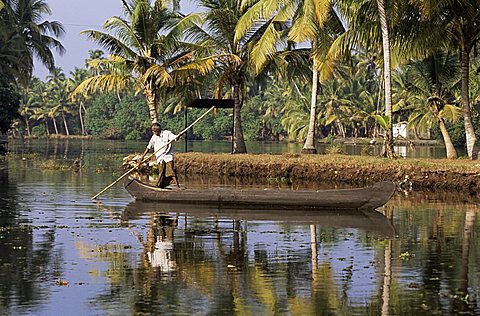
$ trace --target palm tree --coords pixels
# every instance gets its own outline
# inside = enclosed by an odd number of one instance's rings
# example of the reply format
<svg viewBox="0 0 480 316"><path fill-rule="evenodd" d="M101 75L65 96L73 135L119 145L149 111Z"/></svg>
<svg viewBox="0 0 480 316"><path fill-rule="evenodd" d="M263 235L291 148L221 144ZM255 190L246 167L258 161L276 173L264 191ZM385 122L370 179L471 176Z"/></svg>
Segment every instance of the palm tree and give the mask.
<svg viewBox="0 0 480 316"><path fill-rule="evenodd" d="M253 77L255 72L252 64L250 60L253 45L263 30L258 30L258 33L253 32L240 37L235 37L235 29L241 16L248 10L248 6L242 8L240 0L201 0L200 5L207 10L203 13L204 19L204 28L199 27L192 31L194 41L209 50L207 53L211 59L216 61L215 65L216 85L216 97L220 97L226 93L230 95L234 101L233 117L234 121L233 142L233 153L246 153L247 151L243 135L241 113L240 111L246 97L246 86L248 81Z"/></svg>
<svg viewBox="0 0 480 316"><path fill-rule="evenodd" d="M262 120L264 127L262 130L262 134L268 133L273 139L278 140L280 135L278 128L278 123L281 116L281 110L285 104L286 96L291 95L291 90L290 85L283 81L278 80L274 81L272 80L270 83L270 87L264 93L264 97L260 102L257 107L258 111L263 114L262 116ZM262 135L263 140L266 135Z"/></svg>
<svg viewBox="0 0 480 316"><path fill-rule="evenodd" d="M73 113L69 99L70 89L69 85L69 81L66 77L61 68L55 68L47 78L46 86L46 90L48 93L48 103L51 109L50 115L54 123L55 128L57 132L57 129L55 121L56 116L61 116L66 135L70 135L65 114L69 114Z"/></svg>
<svg viewBox="0 0 480 316"><path fill-rule="evenodd" d="M409 125L423 129L430 128L434 125L438 125L446 147L447 158L454 159L458 157L456 150L452 142L445 123L447 121L456 121L460 115L460 109L454 105L453 91L455 87L459 82L459 78L458 63L455 55L438 52L424 60L414 62L405 68L405 72L402 76L405 80L395 80L406 85L410 95L404 103L408 105L403 109L412 109L413 111L409 117Z"/></svg>
<svg viewBox="0 0 480 316"><path fill-rule="evenodd" d="M103 72L102 66L102 62L106 59L104 56L104 52L101 50L90 50L88 51L89 55L89 58L85 59L85 67L92 77L98 75Z"/></svg>
<svg viewBox="0 0 480 316"><path fill-rule="evenodd" d="M22 96L20 106L20 111L19 111L25 125L27 136L31 137L31 129L30 122L32 118L35 114L35 110L40 106L40 97L41 91L44 86L43 82L39 78L33 77L26 89L22 89Z"/></svg>
<svg viewBox="0 0 480 316"><path fill-rule="evenodd" d="M392 103L391 82L390 40L386 9L384 0L376 0L378 8L382 37L382 43L384 63L383 74L384 72L384 85L385 107L385 115L389 118L392 124ZM385 132L385 137L384 141L385 151L386 156L391 159L395 156L393 144L393 134L392 125L391 123L389 127Z"/></svg>
<svg viewBox="0 0 480 316"><path fill-rule="evenodd" d="M364 0L360 1L346 0L335 0L336 4L344 17L348 26L348 31L341 35L333 45L335 48L331 54L342 55L349 54L352 49L361 48L376 51L381 49L383 53L383 68L384 116L375 115L385 132L384 137L384 149L383 154L390 158L395 158L393 142L392 120L391 69L391 49L395 48L396 57L398 58L403 46L399 44L407 38L406 31L402 28L405 24L404 20L411 17L409 15L409 2L394 1L390 1L387 6L384 0ZM393 42L390 33L394 33Z"/></svg>
<svg viewBox="0 0 480 316"><path fill-rule="evenodd" d="M109 18L103 25L106 32L102 32L94 30L88 30L81 32L90 39L104 47L112 55L102 63L111 71L105 75L101 73L84 81L75 89L74 94L90 94L95 91L121 91L126 90L134 86L136 91L143 91L148 105L151 122L157 121L157 110L160 94L179 82L173 72L179 69L188 60L192 57L192 52L182 49L180 39L184 36L183 32L190 23L190 17L183 17L166 7L162 1L156 0L151 4L149 0L132 0L131 2L123 1L126 19L116 16Z"/></svg>
<svg viewBox="0 0 480 316"><path fill-rule="evenodd" d="M365 56L358 52L356 55L351 56L349 61L341 64L336 64L335 78L327 81L322 85L322 92L319 99L320 103L319 117L324 126L332 125L332 129L337 131L343 138L353 133L356 137L361 133L367 136L373 122L371 118L375 110L378 99L378 95L375 82L376 80L372 63L371 56ZM364 132L360 131L360 127L364 127Z"/></svg>
<svg viewBox="0 0 480 316"><path fill-rule="evenodd" d="M87 78L87 69L80 69L75 67L74 71L70 72L71 78L67 84L69 92L74 90L77 86ZM83 115L86 111L85 105L86 97L82 96L78 96L77 98L70 98L73 103L77 103L78 109L77 109L79 117L80 122L81 134L82 136L87 134L85 129Z"/></svg>
<svg viewBox="0 0 480 316"><path fill-rule="evenodd" d="M8 81L13 83L17 81L17 78L24 78L23 74L28 73L30 65L24 62L25 58L25 51L19 36L15 34L14 30L11 29L8 15L6 14L7 10L5 9L0 12L0 74L8 80Z"/></svg>
<svg viewBox="0 0 480 316"><path fill-rule="evenodd" d="M350 118L353 118L353 113L355 109L355 104L349 88L353 88L352 84L353 80L343 79L336 79L330 80L324 85L323 84L322 94L320 98L321 109L319 113L323 124L326 126L333 125L339 134L344 138L347 136L347 127L350 123Z"/></svg>
<svg viewBox="0 0 480 316"><path fill-rule="evenodd" d="M374 121L372 117L376 110L378 99L378 91L376 69L373 61L375 57L359 52L343 63L336 63L333 78L324 82L318 99L317 124L316 128L318 132L320 126L324 126L331 134L340 135L344 137L350 134L369 136L373 128ZM301 88L294 84L297 89L288 95L293 98L292 102L287 102L283 110L283 124L293 138L297 137L303 140L306 138L309 122L309 116L300 112L307 110L308 114L308 101L305 95L309 89Z"/></svg>
<svg viewBox="0 0 480 316"><path fill-rule="evenodd" d="M56 38L60 37L64 31L62 25L56 21L43 21L43 16L51 14L48 4L43 0L3 0L5 7L0 13L2 17L0 24L3 42L0 49L7 58L0 58L0 69L5 72L5 67L13 67L13 70L9 72L26 85L32 73L33 67L34 56L44 64L49 70L53 70L54 66L54 57L51 49L55 49L63 54L64 50L62 45Z"/></svg>
<svg viewBox="0 0 480 316"><path fill-rule="evenodd" d="M311 87L306 84L300 86L296 83L293 84L294 90L288 95L290 95L281 111L283 113L281 121L282 125L288 133L290 140L305 140L307 137L310 119L309 112L311 106L307 97ZM321 113L317 113L316 122L319 122L318 116L321 116Z"/></svg>
<svg viewBox="0 0 480 316"><path fill-rule="evenodd" d="M50 135L50 131L48 121L50 109L44 101L43 105L38 107L34 109L33 114L31 117L33 119L44 123L45 125L47 136Z"/></svg>
<svg viewBox="0 0 480 316"><path fill-rule="evenodd" d="M311 46L312 72L312 90L310 103L308 132L302 151L304 153L317 153L314 142L317 112L317 100L319 76L319 71L326 73L331 72L332 65L325 57L334 40L345 31L336 10L332 6L332 0L312 1L307 0L299 1L274 1L260 0L249 9L242 17L236 31L236 38L241 37L256 24L263 20L267 20L266 29L263 35L252 52L252 58L258 70L264 67L265 63L270 60L277 50L279 43L285 42L285 28L281 25L291 24L288 30L288 40L297 43L309 42Z"/></svg>
<svg viewBox="0 0 480 316"><path fill-rule="evenodd" d="M470 58L473 49L478 43L480 39L480 16L478 13L480 9L480 1L454 0L441 0L433 2L417 0L424 17L429 18L430 28L431 47L436 48L440 45L443 45L454 50L458 51L459 55L461 74L461 101L462 105L468 155L470 159L478 159L480 148L474 129L472 119L469 88Z"/></svg>

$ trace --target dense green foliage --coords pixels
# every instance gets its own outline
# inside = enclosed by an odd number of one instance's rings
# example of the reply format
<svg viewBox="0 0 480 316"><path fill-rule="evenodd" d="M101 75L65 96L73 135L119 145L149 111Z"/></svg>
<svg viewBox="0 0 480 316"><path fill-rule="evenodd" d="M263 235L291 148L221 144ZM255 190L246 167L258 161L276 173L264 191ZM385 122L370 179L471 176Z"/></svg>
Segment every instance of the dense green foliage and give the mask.
<svg viewBox="0 0 480 316"><path fill-rule="evenodd" d="M315 100L315 138L354 137L376 138L382 135L378 120L385 112L383 89L383 65L379 24L375 1L354 2L345 0L315 2L315 10L330 10L333 4L338 5L336 13L349 27L347 31L332 27L338 24L308 25L304 28L282 23L276 18L248 26L244 22L255 17L235 6L240 2L202 2L206 9L205 20L199 15L192 15L180 22L175 8L164 8L160 1L147 2L143 0L129 1L128 8L137 10L141 7L166 14L150 20L151 16L134 14L126 17L129 28L136 28L140 21L166 26L170 38L162 38L155 28L142 30L149 52L133 51L116 41L117 33L108 35L118 27L106 26L105 33L86 31L89 37L104 46L106 51L90 51L83 68L79 68L67 75L60 69L51 67L51 74L44 82L36 78L28 79L30 68L22 69L21 58L45 53L45 63L51 66L50 49L62 46L47 34L61 34L61 25L53 21L38 38L37 47L43 42L43 49L23 51L23 55L13 48L28 47L27 39L19 37L18 47L4 40L21 26L34 31L39 17L49 13L48 7L41 0L34 0L30 4L39 3L37 15L29 21L15 20L13 13L21 9L13 2L6 1L0 24L0 48L7 58L0 60L0 73L12 83L29 82L21 90L20 117L11 133L42 137L54 134L89 135L102 138L137 139L148 137L150 123L156 114L162 127L177 133L207 110L186 108L196 98L229 98L235 100L241 115L229 109L219 109L207 116L188 132L189 139L231 139L234 135L234 124L241 120L242 137L246 140L276 140L305 141L310 130L311 118L313 58L316 62L320 79ZM393 124L408 123L409 138L427 137L428 131L434 132L428 137L443 140L448 135L455 146L463 146L466 142L463 112L467 91L471 105L471 120L478 135L480 130L479 108L480 100L479 58L472 52L470 59L469 91L463 90L461 60L457 50L441 50L431 42L439 29L447 30L448 25L440 25L433 15L448 9L450 3L443 1L434 11L425 1L414 1L408 4L393 1L385 6L391 21L392 54L396 63L393 68L392 81ZM298 47L291 38L294 34L324 48L320 50ZM279 4L278 10L297 12L297 3ZM136 74L138 80L117 81L113 79ZM396 3L409 11L409 16L394 10ZM228 12L230 19L218 19L217 12ZM136 60L149 60L136 66L128 61L130 57ZM296 22L315 23L300 16L295 16ZM318 38L314 39L304 31L314 30ZM471 3L465 13L469 17L475 5ZM120 27L121 20L110 18L110 22ZM86 83L93 78L96 84L87 89ZM459 22L456 16L450 16L452 25ZM6 20L17 27L7 30ZM425 32L432 26L438 27L434 32ZM367 21L362 12L372 20ZM188 115L185 123L185 107ZM173 54L179 48L179 55Z"/></svg>
<svg viewBox="0 0 480 316"><path fill-rule="evenodd" d="M9 84L4 77L0 76L0 132L4 133L7 132L10 127L13 120L19 118L20 96L12 84Z"/></svg>
<svg viewBox="0 0 480 316"><path fill-rule="evenodd" d="M145 100L138 96L128 95L119 99L116 95L110 94L105 94L95 98L91 105L86 112L85 119L86 123L85 126L88 132L97 137L113 139L140 139L145 137L145 133L149 130L148 115L148 111L145 105Z"/></svg>

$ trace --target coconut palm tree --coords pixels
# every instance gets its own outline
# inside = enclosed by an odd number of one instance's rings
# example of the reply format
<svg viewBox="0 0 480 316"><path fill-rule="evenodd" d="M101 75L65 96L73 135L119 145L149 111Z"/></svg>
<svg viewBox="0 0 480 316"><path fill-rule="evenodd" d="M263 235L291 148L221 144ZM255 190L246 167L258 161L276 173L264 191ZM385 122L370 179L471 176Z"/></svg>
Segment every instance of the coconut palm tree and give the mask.
<svg viewBox="0 0 480 316"><path fill-rule="evenodd" d="M69 129L67 123L65 114L72 114L73 112L69 98L70 89L69 85L69 81L66 77L61 68L55 68L47 78L46 86L46 90L48 94L48 103L51 109L50 116L54 122L55 129L57 130L55 120L57 116L61 117L66 135L70 135Z"/></svg>
<svg viewBox="0 0 480 316"><path fill-rule="evenodd" d="M115 16L108 19L103 26L105 32L90 30L82 31L87 37L103 47L111 54L108 59L103 62L110 72L106 74L101 73L84 81L75 89L74 94L90 94L96 91L123 91L131 88L144 93L152 122L157 121L157 109L161 92L165 93L166 89L178 83L173 72L181 67L188 60L192 57L192 52L182 48L180 39L184 36L184 31L194 17L184 17L165 6L163 1L133 0L128 2L123 0L125 18Z"/></svg>
<svg viewBox="0 0 480 316"><path fill-rule="evenodd" d="M247 85L248 81L254 77L255 73L250 57L252 53L252 49L259 36L264 30L259 28L256 32L246 33L240 37L235 37L235 29L241 16L248 10L249 6L242 7L240 0L201 0L199 5L205 9L203 15L204 25L192 30L192 35L195 42L206 48L205 54L215 61L216 97L228 95L234 100L234 108L233 153L246 153L247 151L243 135L241 112L240 111L246 97Z"/></svg>
<svg viewBox="0 0 480 316"><path fill-rule="evenodd" d="M310 118L309 114L310 106L309 101L307 97L311 87L306 84L300 86L296 83L294 83L294 88L281 111L283 115L281 121L282 125L287 132L290 140L305 140L307 137ZM319 122L318 116L315 121ZM317 116L321 115L317 113Z"/></svg>
<svg viewBox="0 0 480 316"><path fill-rule="evenodd" d="M9 74L12 74L26 86L31 75L33 68L34 56L50 70L54 69L54 58L52 50L56 49L61 55L64 51L64 46L56 39L61 36L64 32L62 25L56 21L52 21L44 20L44 16L51 14L48 4L43 0L3 0L4 7L0 14L2 17L0 24L1 34L0 41L4 40L1 47L0 69L4 72L5 68L12 67Z"/></svg>
<svg viewBox="0 0 480 316"><path fill-rule="evenodd" d="M380 120L380 124L384 130L384 147L383 154L391 159L395 157L393 142L392 120L391 69L391 50L394 49L396 57L400 57L399 56L403 46L399 43L408 36L402 34L404 22L410 12L409 2L393 1L389 1L387 5L384 0L364 0L360 1L348 0L335 0L336 5L342 13L348 25L348 31L341 35L333 45L335 48L331 54L344 55L350 53L352 49L356 49L361 48L373 51L381 51L383 54L383 81L384 103L384 115L376 115L376 118ZM398 36L399 32L402 36Z"/></svg>
<svg viewBox="0 0 480 316"><path fill-rule="evenodd" d="M33 77L30 81L28 87L22 90L22 94L19 112L25 125L27 136L31 137L31 126L30 122L35 114L35 110L40 106L40 97L41 91L44 87L44 83L40 79Z"/></svg>
<svg viewBox="0 0 480 316"><path fill-rule="evenodd" d="M292 42L299 43L309 42L311 46L312 72L312 90L310 103L308 132L302 151L304 153L317 153L314 142L317 112L317 100L319 77L319 72L323 70L324 74L331 73L332 64L325 57L334 40L345 31L336 10L333 11L332 0L313 1L309 0L297 1L276 1L260 0L252 6L242 17L236 30L236 38L241 37L262 20L266 20L266 30L252 52L252 59L256 65L258 72L276 52L280 44L284 44L285 38ZM289 24L288 30L278 26ZM288 37L283 36L288 33Z"/></svg>
<svg viewBox="0 0 480 316"><path fill-rule="evenodd" d="M49 114L50 110L46 103L44 103L40 106L35 108L33 112L35 112L31 116L31 118L37 121L42 122L42 120L45 125L47 136L50 135L49 123L48 122Z"/></svg>
<svg viewBox="0 0 480 316"><path fill-rule="evenodd" d="M75 67L74 71L70 72L71 76L67 84L69 93L75 89L80 83L87 79L88 70ZM83 115L86 111L85 102L88 99L84 96L78 96L77 98L73 98L69 97L72 101L72 102L77 104L78 108L77 109L79 117L81 131L81 135L87 135L84 124L84 120Z"/></svg>
<svg viewBox="0 0 480 316"><path fill-rule="evenodd" d="M390 118L390 122L392 122L392 103L391 80L391 67L390 44L390 39L385 2L384 0L376 0L377 4L382 36L382 47L384 63L383 71L384 77L384 85L385 107L385 113L386 117ZM395 156L393 144L393 132L391 123L389 127L385 132L384 144L385 148L385 153L387 157L392 159Z"/></svg>
<svg viewBox="0 0 480 316"><path fill-rule="evenodd" d="M446 149L447 158L454 159L458 157L457 152L452 142L446 126L446 121L457 121L462 110L455 105L454 90L458 85L460 80L458 64L455 55L438 52L423 60L414 62L405 67L403 76L402 85L396 85L399 86L406 85L410 95L404 103L408 105L404 109L411 109L412 113L409 117L409 126L422 129L438 126L443 137Z"/></svg>
<svg viewBox="0 0 480 316"><path fill-rule="evenodd" d="M317 124L316 129L318 132L320 125L330 129L332 134L338 134L344 137L351 132L356 135L361 133L367 135L372 128L373 122L372 115L375 111L378 99L378 88L376 87L375 78L371 78L371 62L363 60L363 56L357 55L352 57L348 63L341 64L337 63L335 67L335 77L324 82L318 100L318 107L316 120ZM304 95L310 90L303 86L302 89L298 88L288 95L292 96L300 96L292 102L287 103L283 110L283 117L282 122L287 130L291 133L295 133L291 136L304 140L307 136L308 127L310 119L307 111L303 116L300 112L309 108L307 99ZM359 131L361 127L364 131Z"/></svg>
<svg viewBox="0 0 480 316"><path fill-rule="evenodd" d="M24 46L19 37L10 27L10 23L7 23L9 19L6 13L6 9L0 11L0 74L10 82L16 82L18 78L23 78L25 73L28 73L30 65L24 62L26 53L22 46Z"/></svg>
<svg viewBox="0 0 480 316"><path fill-rule="evenodd" d="M101 66L102 66L102 61L106 59L102 50L90 50L88 52L89 54L89 58L85 59L85 67L91 76L99 75L103 70Z"/></svg>
<svg viewBox="0 0 480 316"><path fill-rule="evenodd" d="M432 40L429 43L434 50L442 45L453 50L458 51L461 71L461 99L466 137L467 149L468 155L470 159L478 159L480 148L473 126L471 109L469 85L469 77L472 51L480 41L480 16L478 13L480 9L480 1L476 0L448 0L430 1L416 0L424 17L428 18L430 29L429 35Z"/></svg>

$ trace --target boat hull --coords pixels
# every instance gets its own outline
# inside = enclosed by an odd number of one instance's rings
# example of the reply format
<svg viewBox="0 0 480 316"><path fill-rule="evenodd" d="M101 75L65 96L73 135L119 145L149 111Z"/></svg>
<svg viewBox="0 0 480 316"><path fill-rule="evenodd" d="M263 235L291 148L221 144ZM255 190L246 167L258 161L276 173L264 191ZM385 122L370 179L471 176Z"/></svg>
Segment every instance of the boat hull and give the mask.
<svg viewBox="0 0 480 316"><path fill-rule="evenodd" d="M124 183L124 188L138 201L154 201L166 203L214 205L224 205L230 208L251 208L268 209L273 207L287 209L311 208L318 209L341 210L347 209L354 210L374 209L385 204L395 192L396 186L393 182L386 181L377 183L371 187L348 189L316 190L297 190L245 189L214 188L204 189L163 189L143 183L130 177Z"/></svg>

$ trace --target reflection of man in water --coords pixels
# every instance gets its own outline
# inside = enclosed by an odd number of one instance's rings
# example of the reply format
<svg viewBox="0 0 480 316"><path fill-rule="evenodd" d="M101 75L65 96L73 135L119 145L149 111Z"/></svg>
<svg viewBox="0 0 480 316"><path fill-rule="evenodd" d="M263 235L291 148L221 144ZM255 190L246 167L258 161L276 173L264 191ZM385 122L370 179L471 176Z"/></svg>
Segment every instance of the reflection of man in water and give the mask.
<svg viewBox="0 0 480 316"><path fill-rule="evenodd" d="M154 268L158 268L163 272L170 272L176 270L176 266L173 249L173 242L174 230L177 225L177 220L164 215L159 216L154 216L150 229L147 234L147 256L150 263Z"/></svg>

